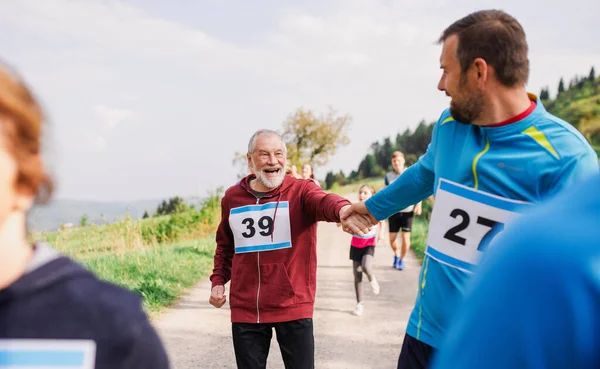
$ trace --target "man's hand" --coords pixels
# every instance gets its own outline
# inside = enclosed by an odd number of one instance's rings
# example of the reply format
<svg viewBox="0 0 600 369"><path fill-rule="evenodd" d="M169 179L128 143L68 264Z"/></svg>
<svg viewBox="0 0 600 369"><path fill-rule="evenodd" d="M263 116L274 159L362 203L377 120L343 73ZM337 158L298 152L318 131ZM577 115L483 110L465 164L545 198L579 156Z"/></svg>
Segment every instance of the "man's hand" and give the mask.
<svg viewBox="0 0 600 369"><path fill-rule="evenodd" d="M378 222L370 213L363 202L359 202L351 205L347 205L341 208L340 213L340 217L342 225L344 231L350 234L355 234L361 236L369 232L373 225L376 225Z"/></svg>
<svg viewBox="0 0 600 369"><path fill-rule="evenodd" d="M222 285L217 285L212 288L211 293L209 300L209 303L215 307L220 308L225 304L226 300L226 296L224 295L225 289L226 288Z"/></svg>

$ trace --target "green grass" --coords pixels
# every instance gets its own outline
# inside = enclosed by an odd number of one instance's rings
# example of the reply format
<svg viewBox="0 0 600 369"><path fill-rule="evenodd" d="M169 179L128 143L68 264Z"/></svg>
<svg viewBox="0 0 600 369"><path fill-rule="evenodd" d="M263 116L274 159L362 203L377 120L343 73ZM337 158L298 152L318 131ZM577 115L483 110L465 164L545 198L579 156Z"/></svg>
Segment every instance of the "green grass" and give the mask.
<svg viewBox="0 0 600 369"><path fill-rule="evenodd" d="M415 254L418 259L422 264L426 247L428 231L428 221L422 216L415 216L413 219L413 226L411 234L411 248Z"/></svg>
<svg viewBox="0 0 600 369"><path fill-rule="evenodd" d="M339 195L358 194L359 188L364 184L370 184L378 191L382 189L384 185L384 177L375 177L373 178L369 178L359 181L341 186L336 183L335 182L331 189L327 190L329 192L339 194Z"/></svg>
<svg viewBox="0 0 600 369"><path fill-rule="evenodd" d="M32 240L46 241L61 252L80 263L101 279L111 282L140 294L143 298L145 310L152 316L175 302L192 286L207 275L211 269L215 246L214 235L217 223L220 218L220 194L216 193L205 201L199 210L191 209L175 214L140 220L134 220L129 217L112 224L64 229L54 232L31 235Z"/></svg>
<svg viewBox="0 0 600 369"><path fill-rule="evenodd" d="M207 275L212 266L215 245L214 235L200 240L189 241L173 245L163 245L139 251L131 251L120 254L108 254L79 260L82 264L100 278L109 281L138 293L143 297L146 310L152 313L158 312L163 308L176 302L185 291Z"/></svg>

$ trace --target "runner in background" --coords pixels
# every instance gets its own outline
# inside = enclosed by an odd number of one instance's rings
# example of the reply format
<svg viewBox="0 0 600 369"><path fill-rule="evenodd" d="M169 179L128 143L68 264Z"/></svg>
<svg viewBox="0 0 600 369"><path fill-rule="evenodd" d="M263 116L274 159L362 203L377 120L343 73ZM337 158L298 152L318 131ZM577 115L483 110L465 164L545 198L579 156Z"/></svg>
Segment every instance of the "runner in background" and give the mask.
<svg viewBox="0 0 600 369"><path fill-rule="evenodd" d="M302 172L302 178L311 180L320 187L321 187L319 181L314 178L314 173L311 164L307 163L303 165Z"/></svg>
<svg viewBox="0 0 600 369"><path fill-rule="evenodd" d="M68 363L69 367L85 369L123 369L136 368L165 369L169 367L167 355L158 336L143 310L141 297L115 285L101 281L74 261L60 254L46 243L29 241L26 229L26 214L36 200L40 205L49 201L53 188L51 180L45 171L41 155L41 137L45 129L43 114L34 96L16 75L1 66L0 71L0 367L31 367L36 363L49 367L63 367Z"/></svg>
<svg viewBox="0 0 600 369"><path fill-rule="evenodd" d="M377 296L380 291L380 287L374 274L374 269L373 265L374 261L375 246L382 238L382 221L377 226L372 228L370 232L363 236L353 235L351 240L350 253L350 258L353 262L354 284L357 302L353 315L360 316L364 310L364 305L362 287L362 279L363 273L366 274L373 292ZM360 187L358 197L361 202L365 201L376 192L372 185L366 184Z"/></svg>
<svg viewBox="0 0 600 369"><path fill-rule="evenodd" d="M298 173L297 166L295 165L291 165L291 175L295 178L302 178L300 174Z"/></svg>
<svg viewBox="0 0 600 369"><path fill-rule="evenodd" d="M390 245L394 253L393 267L402 271L405 267L404 259L410 249L412 225L414 215L420 215L422 212L422 203L419 202L415 205L411 205L388 218L388 228ZM387 173L384 178L385 187L389 185L401 175L405 170L405 158L403 153L399 151L395 151L392 155L391 161L393 170ZM399 231L401 235L401 249L398 243L398 235Z"/></svg>

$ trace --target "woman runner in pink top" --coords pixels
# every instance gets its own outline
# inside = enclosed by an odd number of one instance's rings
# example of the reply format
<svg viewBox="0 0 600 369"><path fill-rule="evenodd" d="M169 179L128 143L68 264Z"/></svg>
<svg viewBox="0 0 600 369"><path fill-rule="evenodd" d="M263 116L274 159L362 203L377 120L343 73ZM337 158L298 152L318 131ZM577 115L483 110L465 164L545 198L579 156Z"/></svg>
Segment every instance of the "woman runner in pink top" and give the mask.
<svg viewBox="0 0 600 369"><path fill-rule="evenodd" d="M350 254L350 258L353 262L354 281L357 303L352 315L361 316L364 310L361 281L364 272L369 280L372 290L375 295L379 295L380 287L373 273L373 262L376 242L382 240L382 221L377 226L372 228L371 231L363 236L353 235L351 241ZM359 201L364 202L376 192L372 185L366 184L359 187Z"/></svg>

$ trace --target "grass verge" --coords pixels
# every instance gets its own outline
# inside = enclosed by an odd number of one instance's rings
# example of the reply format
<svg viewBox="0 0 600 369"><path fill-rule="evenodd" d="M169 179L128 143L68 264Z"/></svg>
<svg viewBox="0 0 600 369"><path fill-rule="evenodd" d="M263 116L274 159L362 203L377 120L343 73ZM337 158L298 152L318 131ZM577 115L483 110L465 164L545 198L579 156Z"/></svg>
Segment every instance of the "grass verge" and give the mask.
<svg viewBox="0 0 600 369"><path fill-rule="evenodd" d="M191 287L207 275L211 269L214 251L214 237L208 237L200 240L183 242L175 245L163 245L139 251L132 251L119 254L106 254L96 257L78 260L86 267L101 279L111 282L138 293L143 297L145 310L154 315L163 308L171 305L175 302Z"/></svg>

